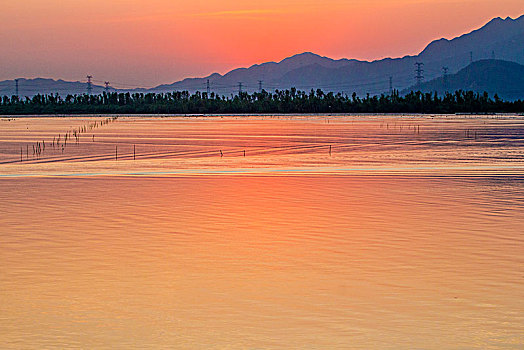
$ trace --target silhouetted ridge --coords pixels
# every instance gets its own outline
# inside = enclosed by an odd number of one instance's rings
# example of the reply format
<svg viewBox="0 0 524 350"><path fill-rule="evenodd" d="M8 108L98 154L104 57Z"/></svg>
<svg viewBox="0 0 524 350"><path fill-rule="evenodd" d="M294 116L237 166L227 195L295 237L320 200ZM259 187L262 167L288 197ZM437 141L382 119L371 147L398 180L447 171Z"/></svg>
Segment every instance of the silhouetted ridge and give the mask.
<svg viewBox="0 0 524 350"><path fill-rule="evenodd" d="M408 90L420 90L424 92L436 92L442 95L446 92L460 90L469 91L469 90L480 93L487 92L492 96L496 94L503 99L514 100L522 98L524 91L524 66L513 62L498 60L482 60L474 62L457 73L446 77L440 77L431 81L424 83L419 86L413 86Z"/></svg>

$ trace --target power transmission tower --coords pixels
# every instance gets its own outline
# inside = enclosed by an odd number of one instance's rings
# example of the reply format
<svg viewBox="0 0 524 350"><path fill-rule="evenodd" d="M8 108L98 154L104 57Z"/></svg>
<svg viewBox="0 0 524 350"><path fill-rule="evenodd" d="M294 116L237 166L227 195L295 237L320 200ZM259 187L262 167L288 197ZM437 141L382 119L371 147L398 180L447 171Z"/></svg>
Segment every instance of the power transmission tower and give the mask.
<svg viewBox="0 0 524 350"><path fill-rule="evenodd" d="M447 67L442 67L443 77L443 79L444 83L446 89L448 85L448 76L449 68Z"/></svg>
<svg viewBox="0 0 524 350"><path fill-rule="evenodd" d="M107 81L103 84L105 84L105 91L107 95L109 92L109 87L110 83L111 82Z"/></svg>
<svg viewBox="0 0 524 350"><path fill-rule="evenodd" d="M262 87L263 81L261 80L258 81L259 89L259 93L261 93L263 89Z"/></svg>
<svg viewBox="0 0 524 350"><path fill-rule="evenodd" d="M87 85L87 93L90 95L92 92L92 83L91 81L92 77L91 75L87 75L87 80L88 78Z"/></svg>
<svg viewBox="0 0 524 350"><path fill-rule="evenodd" d="M210 94L210 81L211 80L207 79L206 86L207 95L209 96Z"/></svg>
<svg viewBox="0 0 524 350"><path fill-rule="evenodd" d="M415 62L416 69L415 71L416 75L415 77L417 86L421 85L422 82L424 78L423 73L424 73L423 66L424 68L424 63L418 62L416 64Z"/></svg>
<svg viewBox="0 0 524 350"><path fill-rule="evenodd" d="M389 78L389 95L392 96L393 94L393 78L391 75Z"/></svg>
<svg viewBox="0 0 524 350"><path fill-rule="evenodd" d="M19 94L19 79L15 79L15 87L16 95L18 98Z"/></svg>
<svg viewBox="0 0 524 350"><path fill-rule="evenodd" d="M239 97L242 93L242 84L243 86L242 82L239 82L238 85L239 91L238 89L239 93Z"/></svg>

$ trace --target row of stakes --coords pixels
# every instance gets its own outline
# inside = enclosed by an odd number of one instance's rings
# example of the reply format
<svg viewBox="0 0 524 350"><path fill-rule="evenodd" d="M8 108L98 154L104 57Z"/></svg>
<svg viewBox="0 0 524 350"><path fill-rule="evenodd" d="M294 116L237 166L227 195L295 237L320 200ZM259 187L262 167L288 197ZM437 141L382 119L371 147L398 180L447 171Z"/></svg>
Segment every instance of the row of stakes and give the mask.
<svg viewBox="0 0 524 350"><path fill-rule="evenodd" d="M63 135L59 134L58 137L54 137L51 145L54 149L57 148L63 153L67 146L67 141L74 137L77 144L79 143L80 137L81 134L98 127L114 122L119 117L110 117L100 122L96 122L85 125L77 129L70 130ZM33 151L33 157L39 158L46 149L45 141L43 139L42 143L38 142L32 145ZM416 134L420 134L420 125L409 125L408 129L412 130ZM477 139L477 131L474 131L472 136L468 128L465 132L465 137ZM26 159L29 160L29 146L26 144ZM136 160L136 144L133 147L133 159ZM20 161L23 162L23 149L21 146L20 151ZM115 146L115 159L118 160L118 146ZM329 154L332 155L332 146L329 144ZM224 156L223 150L219 150L220 157ZM389 122L385 124L386 129L390 128ZM243 156L246 157L246 151L243 149ZM380 124L381 129L384 127L384 123ZM396 129L398 125L395 124L392 126ZM399 129L402 130L404 126L400 125ZM92 135L92 140L94 143L94 135Z"/></svg>
<svg viewBox="0 0 524 350"><path fill-rule="evenodd" d="M133 145L133 160L136 160L136 145ZM118 146L115 146L115 159L118 160ZM221 149L220 151L219 149L220 157L224 157L224 153ZM329 152L330 156L332 152L332 147L333 146L329 145ZM246 157L246 150L243 150L243 157Z"/></svg>
<svg viewBox="0 0 524 350"><path fill-rule="evenodd" d="M110 117L100 122L96 122L85 125L77 129L70 130L63 135L59 134L58 137L54 137L51 145L54 149L58 148L63 153L67 146L67 142L74 137L75 139L75 143L78 144L80 139L81 134L98 127L114 122L119 117ZM33 157L40 158L46 148L45 140L32 145L33 151ZM133 160L136 160L136 145L133 145ZM29 145L26 145L26 159L29 160ZM20 161L23 162L23 149L21 146L20 151ZM118 146L115 146L115 159L118 160ZM331 156L333 146L329 145L329 153ZM220 157L224 157L224 152L219 149ZM246 150L243 150L243 157L246 157ZM92 140L94 143L94 135L92 135Z"/></svg>
<svg viewBox="0 0 524 350"><path fill-rule="evenodd" d="M63 153L67 146L67 141L74 137L77 145L79 143L80 135L88 131L110 123L115 121L119 117L110 117L100 122L96 122L83 126L78 129L74 129L67 132L62 136L60 133L57 137L53 137L52 145L53 149L58 148ZM44 139L42 143L38 142L32 146L33 148L33 157L40 158L46 147ZM26 159L29 160L29 146L26 144ZM133 147L133 159L136 160L136 144ZM23 162L23 149L21 146L20 151L20 161ZM115 159L118 160L118 146L115 146ZM412 126L420 134L420 126ZM332 146L329 144L329 154L332 155ZM223 151L219 149L220 156L223 157L224 155ZM246 150L243 150L243 156L246 157ZM94 143L94 135L92 135L92 140ZM389 124L387 124L387 128L389 129ZM384 127L382 123L380 127ZM63 140L62 144L59 143ZM400 128L402 131L402 126Z"/></svg>
<svg viewBox="0 0 524 350"><path fill-rule="evenodd" d="M478 133L477 131L473 131L467 128L464 132L464 136L467 138L473 138L476 140L478 137ZM420 125L408 125L408 130L413 130L414 134L420 134ZM386 123L385 126L389 131L390 127L389 123ZM398 130L403 131L403 127L401 123ZM379 127L383 128L385 123L381 123ZM397 129L397 127L396 123L395 125L394 123L393 128Z"/></svg>
<svg viewBox="0 0 524 350"><path fill-rule="evenodd" d="M42 142L43 148L40 148L40 143L38 143L36 149L33 145L34 151L37 154L41 153L41 150L45 150L45 143L44 141ZM133 160L136 160L136 145L133 145ZM118 160L118 146L115 146L115 160ZM224 152L221 150L219 150L220 157L224 157ZM329 153L331 156L332 152L332 145L329 145ZM246 150L243 150L243 157L246 157ZM22 148L21 150L21 161L23 161Z"/></svg>
<svg viewBox="0 0 524 350"><path fill-rule="evenodd" d="M53 149L59 149L63 153L67 146L67 142L73 138L75 139L75 143L78 144L79 143L81 134L93 129L103 126L115 121L119 117L111 117L103 120L103 121L91 123L80 127L80 128L67 131L63 136L59 133L58 137L54 136L51 145ZM46 146L45 140L41 140L43 141L32 145L33 158L39 159L45 150ZM26 160L29 160L29 145L26 145ZM23 162L23 146L20 149L20 161ZM92 135L92 140L94 143L94 135Z"/></svg>
<svg viewBox="0 0 524 350"><path fill-rule="evenodd" d="M410 130L413 130L414 134L420 134L420 125L408 125L408 127L406 127ZM386 122L385 127L388 131L390 128L390 124ZM402 131L404 127L402 124L401 125L400 123L399 130ZM397 127L396 123L391 127L394 129L398 128ZM384 128L384 123L380 123L380 128Z"/></svg>

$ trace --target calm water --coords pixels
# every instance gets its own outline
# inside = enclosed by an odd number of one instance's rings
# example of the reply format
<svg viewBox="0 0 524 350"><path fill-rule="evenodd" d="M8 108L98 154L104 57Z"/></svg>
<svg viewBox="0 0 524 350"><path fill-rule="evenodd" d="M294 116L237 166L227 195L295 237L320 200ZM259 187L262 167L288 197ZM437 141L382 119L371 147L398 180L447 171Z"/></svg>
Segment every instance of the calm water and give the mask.
<svg viewBox="0 0 524 350"><path fill-rule="evenodd" d="M524 337L524 117L332 117L304 116L300 117L122 118L100 125L104 118L23 118L0 121L0 349L84 348L169 349L279 348L434 349L523 349ZM77 142L73 132L87 126ZM65 146L62 139L69 130L72 134ZM53 145L60 133L62 142Z"/></svg>

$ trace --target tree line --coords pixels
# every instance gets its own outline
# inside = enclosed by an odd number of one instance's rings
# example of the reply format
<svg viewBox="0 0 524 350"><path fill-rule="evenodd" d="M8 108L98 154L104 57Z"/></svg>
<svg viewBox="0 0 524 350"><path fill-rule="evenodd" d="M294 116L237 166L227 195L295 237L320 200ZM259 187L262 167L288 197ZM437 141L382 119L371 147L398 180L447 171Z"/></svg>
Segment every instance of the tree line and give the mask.
<svg viewBox="0 0 524 350"><path fill-rule="evenodd" d="M320 89L307 92L292 88L287 90L264 91L251 94L244 92L237 95L223 96L214 93L198 92L192 94L187 91L180 91L165 93L123 93L115 92L96 95L68 95L64 97L57 94L39 94L32 97L3 96L0 101L0 115L79 114L252 114L291 113L432 113L436 114L461 113L524 113L524 100L505 101L494 95L492 99L486 92L482 94L471 91L458 91L440 96L436 93L411 92L403 96L396 90L390 95L358 97L356 93L349 96L338 93L325 93Z"/></svg>

